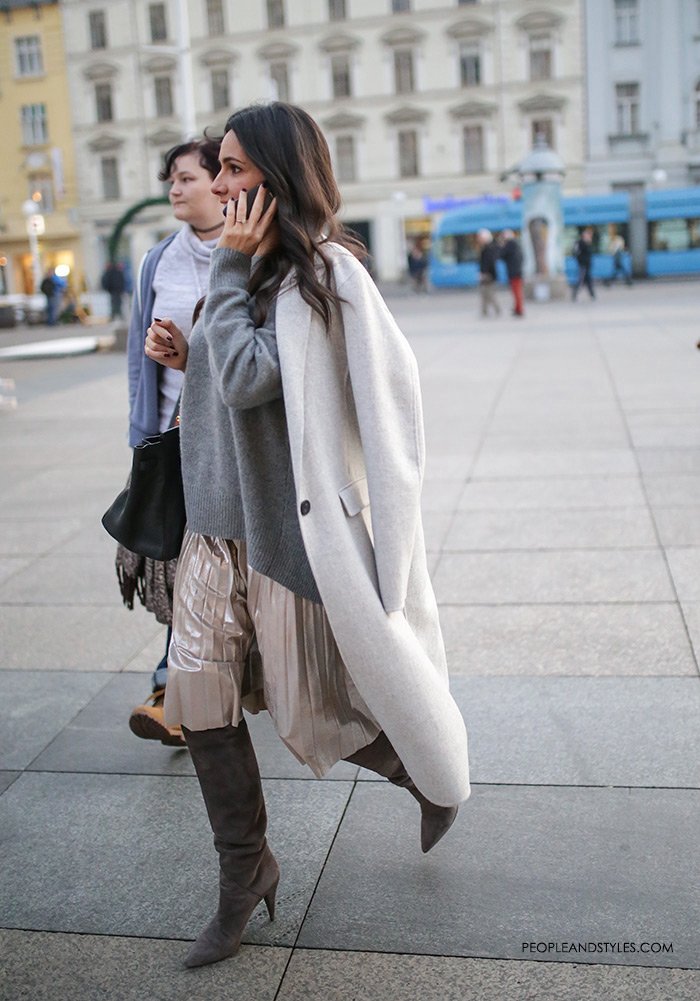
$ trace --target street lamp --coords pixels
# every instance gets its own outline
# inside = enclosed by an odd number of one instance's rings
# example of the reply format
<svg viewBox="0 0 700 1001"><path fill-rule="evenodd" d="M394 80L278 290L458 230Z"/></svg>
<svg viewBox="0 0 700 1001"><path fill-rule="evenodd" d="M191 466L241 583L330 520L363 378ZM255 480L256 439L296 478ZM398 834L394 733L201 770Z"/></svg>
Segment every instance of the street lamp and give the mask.
<svg viewBox="0 0 700 1001"><path fill-rule="evenodd" d="M45 222L44 217L40 212L39 200L29 199L22 204L22 212L26 219L26 226L29 242L30 251L32 258L33 290L34 294L38 292L41 284L42 274L38 243L38 237L43 235L45 231Z"/></svg>

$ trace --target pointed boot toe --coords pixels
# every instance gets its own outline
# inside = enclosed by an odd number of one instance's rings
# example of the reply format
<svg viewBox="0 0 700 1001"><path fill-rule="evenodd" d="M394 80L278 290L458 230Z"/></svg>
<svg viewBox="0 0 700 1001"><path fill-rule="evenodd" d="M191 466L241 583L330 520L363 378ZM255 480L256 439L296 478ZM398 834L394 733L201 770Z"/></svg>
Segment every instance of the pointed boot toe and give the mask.
<svg viewBox="0 0 700 1001"><path fill-rule="evenodd" d="M190 968L198 967L218 962L233 956L239 950L242 928L232 934L225 931L217 915L201 933L187 954L184 963L185 967Z"/></svg>
<svg viewBox="0 0 700 1001"><path fill-rule="evenodd" d="M421 848L423 853L428 853L442 838L453 824L458 812L458 807L439 807L433 804L426 803L421 806Z"/></svg>

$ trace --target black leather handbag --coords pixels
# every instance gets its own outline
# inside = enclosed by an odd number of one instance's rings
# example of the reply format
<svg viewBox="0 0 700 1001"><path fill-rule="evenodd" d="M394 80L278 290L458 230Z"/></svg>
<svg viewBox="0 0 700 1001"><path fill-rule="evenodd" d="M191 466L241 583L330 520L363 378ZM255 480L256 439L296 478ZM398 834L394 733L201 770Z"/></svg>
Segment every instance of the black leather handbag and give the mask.
<svg viewBox="0 0 700 1001"><path fill-rule="evenodd" d="M126 487L116 498L102 517L102 524L110 535L127 549L139 555L161 561L173 559L179 555L184 532L186 518L180 460L179 425L147 438L134 448L131 474Z"/></svg>

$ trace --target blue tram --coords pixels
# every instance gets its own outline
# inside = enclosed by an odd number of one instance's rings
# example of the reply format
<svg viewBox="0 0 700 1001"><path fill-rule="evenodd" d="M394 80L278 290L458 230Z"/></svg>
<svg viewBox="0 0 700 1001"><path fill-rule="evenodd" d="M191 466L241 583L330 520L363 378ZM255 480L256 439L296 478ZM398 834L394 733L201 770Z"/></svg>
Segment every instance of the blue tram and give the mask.
<svg viewBox="0 0 700 1001"><path fill-rule="evenodd" d="M695 188L641 192L637 195L621 192L605 195L565 196L562 200L564 223L565 272L570 283L576 280L578 265L571 254L579 234L585 226L592 226L594 233L593 277L603 281L614 273L610 245L615 236L620 235L625 243L624 266L628 272L640 276L700 275L700 186ZM509 227L519 236L522 219L521 202L497 196L473 200L468 205L445 212L436 224L432 236L430 279L435 287L477 286L479 280L477 232L484 227L496 234ZM505 269L498 276L505 281Z"/></svg>

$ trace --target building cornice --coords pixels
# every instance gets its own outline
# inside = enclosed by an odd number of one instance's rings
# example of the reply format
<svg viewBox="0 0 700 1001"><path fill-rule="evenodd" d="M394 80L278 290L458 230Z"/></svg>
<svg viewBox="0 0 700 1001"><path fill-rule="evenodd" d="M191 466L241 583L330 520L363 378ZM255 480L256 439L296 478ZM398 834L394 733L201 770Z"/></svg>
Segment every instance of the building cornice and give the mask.
<svg viewBox="0 0 700 1001"><path fill-rule="evenodd" d="M108 80L117 75L119 71L119 67L111 62L101 61L103 62L91 63L83 68L83 76L90 81Z"/></svg>
<svg viewBox="0 0 700 1001"><path fill-rule="evenodd" d="M358 37L344 33L336 33L327 36L319 42L319 48L326 53L339 53L348 52L360 46L361 41Z"/></svg>
<svg viewBox="0 0 700 1001"><path fill-rule="evenodd" d="M567 102L567 98L561 95L543 94L538 94L518 102L518 107L521 112L529 113L543 111L561 111Z"/></svg>
<svg viewBox="0 0 700 1001"><path fill-rule="evenodd" d="M230 65L238 59L237 53L227 49L220 48L218 49L209 49L200 55L199 60L201 64L207 67L224 66Z"/></svg>
<svg viewBox="0 0 700 1001"><path fill-rule="evenodd" d="M497 105L493 103L481 101L467 101L460 104L449 109L450 114L454 119L477 118L481 118L491 116L497 109Z"/></svg>
<svg viewBox="0 0 700 1001"><path fill-rule="evenodd" d="M88 142L88 148L95 152L102 152L115 151L123 146L125 140L122 138L113 134L105 133L97 136Z"/></svg>
<svg viewBox="0 0 700 1001"><path fill-rule="evenodd" d="M564 20L564 16L559 11L540 9L542 10L533 11L517 19L515 23L516 27L526 32L548 29L558 28Z"/></svg>
<svg viewBox="0 0 700 1001"><path fill-rule="evenodd" d="M486 22L476 18L462 19L446 29L446 35L457 40L482 37L493 31L493 26Z"/></svg>
<svg viewBox="0 0 700 1001"><path fill-rule="evenodd" d="M425 33L413 27L407 26L393 29L385 33L380 37L383 44L390 47L409 46L417 44L425 37Z"/></svg>
<svg viewBox="0 0 700 1001"><path fill-rule="evenodd" d="M271 60L288 58L294 55L298 52L298 47L289 43L281 42L274 42L263 46L257 50L257 55L261 58L267 60Z"/></svg>
<svg viewBox="0 0 700 1001"><path fill-rule="evenodd" d="M324 120L322 124L326 129L331 130L349 129L358 128L363 125L365 121L364 117L346 112L339 112Z"/></svg>
<svg viewBox="0 0 700 1001"><path fill-rule="evenodd" d="M403 106L385 114L385 120L391 124L408 124L412 123L419 124L425 121L429 116L429 112L423 109L412 106Z"/></svg>

